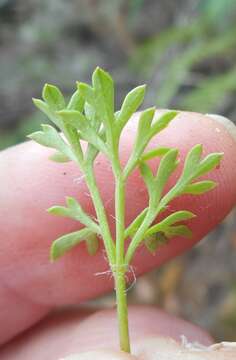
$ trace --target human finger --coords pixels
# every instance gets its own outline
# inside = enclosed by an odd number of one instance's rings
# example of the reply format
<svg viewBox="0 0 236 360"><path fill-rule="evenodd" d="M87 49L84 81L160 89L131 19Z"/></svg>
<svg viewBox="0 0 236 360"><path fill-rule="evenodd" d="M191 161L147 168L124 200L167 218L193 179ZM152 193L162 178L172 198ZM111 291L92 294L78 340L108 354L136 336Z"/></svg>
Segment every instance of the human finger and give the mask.
<svg viewBox="0 0 236 360"><path fill-rule="evenodd" d="M97 356L89 358L98 360L102 353L106 359L107 354L114 356L122 356L117 352L119 348L116 313L115 309L109 309L96 312L85 318L83 312L81 318L81 310L74 309L55 314L46 319L32 329L6 345L0 351L1 360L54 360L61 359L74 354L84 354L88 353ZM181 336L186 336L190 342L196 341L206 346L210 345L212 341L211 337L202 329L179 318L170 315L154 307L140 306L131 306L129 310L129 316L132 353L138 356L143 350L147 351L146 341L149 339L170 338L174 341L181 342Z"/></svg>
<svg viewBox="0 0 236 360"><path fill-rule="evenodd" d="M51 216L44 210L55 204L63 204L65 195L75 196L87 212L93 213L92 203L80 172L73 164L62 165L53 163L47 159L51 152L30 141L2 152L0 158L1 187L0 192L1 205L0 212L1 242L0 262L2 291L3 295L0 300L0 309L8 309L0 312L0 322L6 324L6 328L0 330L0 341L4 342L32 324L55 306L81 302L113 289L113 280L107 276L97 274L106 272L109 267L102 248L94 258L88 255L85 246L79 246L54 264L50 263L48 257L50 245L54 239L65 233L78 229L78 224L71 220ZM142 247L138 249L133 262L136 275L140 274L160 265L190 248L223 219L235 204L236 196L236 143L233 136L222 123L217 122L211 117L193 113L183 113L178 115L171 125L154 139L151 146L162 145L180 148L182 163L187 151L198 142L203 144L205 154L214 151L224 151L224 157L221 166L210 174L210 178L218 181L218 187L209 193L199 197L185 196L175 200L168 210L187 209L199 215L189 223L194 233L193 239L174 239L153 256ZM110 167L106 159L100 157L96 163L96 176L102 195L111 227L114 232L114 218L113 201L114 185ZM129 223L147 203L147 195L142 181L136 171L128 181L127 190L126 222ZM137 120L137 115L125 131L121 146L121 159L125 162L131 149ZM14 324L14 311L20 311L24 305L24 301L34 309L26 315L22 314L16 326ZM16 296L22 300L19 307L12 305ZM177 178L172 177L172 184Z"/></svg>

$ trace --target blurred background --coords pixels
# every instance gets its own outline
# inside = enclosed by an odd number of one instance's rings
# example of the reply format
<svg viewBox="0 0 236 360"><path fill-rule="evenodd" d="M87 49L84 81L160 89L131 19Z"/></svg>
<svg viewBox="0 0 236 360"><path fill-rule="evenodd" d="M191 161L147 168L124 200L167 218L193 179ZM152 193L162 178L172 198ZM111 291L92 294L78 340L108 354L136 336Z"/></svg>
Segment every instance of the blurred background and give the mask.
<svg viewBox="0 0 236 360"><path fill-rule="evenodd" d="M41 122L45 122L45 117L33 108L31 100L32 96L39 97L43 84L49 82L58 85L67 96L74 90L75 80L88 81L95 66L100 65L112 73L117 85L117 105L129 89L143 83L148 83L148 91L144 106L169 107L207 113L220 113L236 121L236 0L84 0L0 0L0 150L25 140L26 134L38 129ZM236 230L235 213L231 213L222 225L186 255L182 256L150 274L142 277L130 292L131 302L137 303L157 304L171 313L179 315L208 329L217 340L236 341ZM109 296L99 299L98 304L113 304L114 299Z"/></svg>

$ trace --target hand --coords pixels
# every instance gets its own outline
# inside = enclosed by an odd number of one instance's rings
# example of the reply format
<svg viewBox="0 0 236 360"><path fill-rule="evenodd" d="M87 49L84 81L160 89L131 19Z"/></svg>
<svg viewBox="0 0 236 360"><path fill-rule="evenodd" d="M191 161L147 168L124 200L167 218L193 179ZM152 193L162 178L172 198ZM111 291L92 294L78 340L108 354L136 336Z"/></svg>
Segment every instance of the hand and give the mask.
<svg viewBox="0 0 236 360"><path fill-rule="evenodd" d="M63 305L78 304L113 289L113 281L106 276L95 276L96 273L106 271L108 266L102 250L94 257L88 256L85 247L80 246L54 264L49 263L48 258L50 245L54 239L63 233L77 229L77 224L71 220L53 217L44 210L55 204L63 204L65 195L76 196L87 211L92 211L91 203L78 170L73 164L65 165L53 163L47 159L50 152L31 142L27 142L2 152L0 156L0 227L1 231L0 272L0 325L1 360L27 360L32 359L55 360L76 352L80 353L101 348L118 349L115 321L115 312L110 310L88 316L88 311L79 309L58 312L48 317L50 312ZM187 197L181 198L174 202L173 208L188 209L199 215L191 224L194 235L192 240L173 241L153 256L143 249L137 253L133 263L137 274L143 273L165 262L190 248L222 220L235 204L236 196L236 141L222 123L217 122L210 117L194 113L182 113L172 123L169 128L162 132L154 141L161 145L176 147L180 149L181 157L196 143L202 143L206 153L222 150L225 154L220 168L210 174L210 178L218 182L218 187L207 195L193 198ZM208 346L211 342L210 337L200 329L179 319L173 318L153 308L130 308L131 334L131 344L136 352L141 352L140 347L147 347L149 354L143 355L142 359L156 359L154 348L161 348L161 339L149 340L157 336L170 336L178 340L183 333L189 341L197 341ZM140 179L136 172L132 177L127 187L128 204L127 223L143 208L146 198ZM97 179L112 223L112 206L111 201L113 190L110 170L106 161L102 158L96 165ZM121 148L122 155L125 160L131 146L134 131L133 124L127 130ZM77 359L128 359L133 359L126 354L106 355L81 355ZM173 345L165 343L165 352ZM11 340L17 335L21 335L17 339ZM235 128L231 125L234 134Z"/></svg>

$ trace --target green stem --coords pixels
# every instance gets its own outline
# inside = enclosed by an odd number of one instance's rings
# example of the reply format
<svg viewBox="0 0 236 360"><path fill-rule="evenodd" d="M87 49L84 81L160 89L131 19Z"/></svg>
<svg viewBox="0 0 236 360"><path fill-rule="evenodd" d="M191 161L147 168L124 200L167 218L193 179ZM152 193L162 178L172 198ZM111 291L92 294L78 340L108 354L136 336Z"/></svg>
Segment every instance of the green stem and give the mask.
<svg viewBox="0 0 236 360"><path fill-rule="evenodd" d="M116 229L116 263L113 272L115 280L116 293L117 307L117 315L119 327L120 349L126 352L130 352L130 344L128 322L128 312L127 303L126 286L125 275L127 271L127 267L125 263L125 251L124 247L125 235L125 182L122 176L122 171L120 167L116 166L115 177L116 181L115 192L115 207Z"/></svg>
<svg viewBox="0 0 236 360"><path fill-rule="evenodd" d="M117 303L117 311L119 331L120 347L122 351L130 353L130 343L128 323L128 316L127 299L126 288L125 275L126 269L123 265L123 267L117 268L113 272L115 276L116 299Z"/></svg>
<svg viewBox="0 0 236 360"><path fill-rule="evenodd" d="M116 179L115 194L115 208L116 230L116 265L119 266L124 265L124 245L125 235L124 237L125 229L124 223L125 221L125 185L123 181L122 176L120 176Z"/></svg>
<svg viewBox="0 0 236 360"><path fill-rule="evenodd" d="M96 213L100 227L102 236L103 236L104 244L108 258L110 266L111 266L116 263L115 262L116 257L115 250L114 242L113 241L108 223L107 217L103 203L97 186L93 168L91 167L92 168L87 168L85 172L86 176L86 182L90 192L96 212Z"/></svg>

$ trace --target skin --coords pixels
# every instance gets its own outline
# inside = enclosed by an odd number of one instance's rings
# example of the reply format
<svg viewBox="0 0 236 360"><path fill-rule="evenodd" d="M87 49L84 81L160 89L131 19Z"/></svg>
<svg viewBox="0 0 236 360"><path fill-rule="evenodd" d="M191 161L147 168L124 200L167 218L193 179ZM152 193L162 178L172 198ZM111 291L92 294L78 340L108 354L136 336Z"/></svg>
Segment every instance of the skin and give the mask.
<svg viewBox="0 0 236 360"><path fill-rule="evenodd" d="M29 141L6 150L0 154L0 217L1 239L0 264L0 325L0 352L1 360L20 360L37 359L52 360L62 358L73 353L84 353L75 359L133 359L137 357L112 351L118 348L114 309L95 313L83 308L60 310L62 306L83 303L113 289L113 280L106 275L94 276L109 269L101 246L97 255L92 257L87 254L85 246L81 245L52 265L48 259L50 245L54 239L63 234L78 229L78 224L74 221L50 215L44 210L55 204L64 204L65 195L75 196L87 212L93 213L93 208L85 185L77 167L72 164L55 164L47 158L53 152ZM170 244L162 248L153 256L142 247L138 249L132 264L137 276L159 266L163 263L188 250L221 221L236 204L236 142L223 125L206 116L194 113L181 113L167 128L154 139L151 146L169 146L179 148L181 161L189 149L197 143L203 144L205 154L215 151L225 152L221 166L205 176L218 182L217 188L207 194L197 197L185 196L175 200L169 207L170 212L180 209L187 209L199 215L188 223L194 234L193 239L173 239ZM159 358L156 349L172 350L173 341L165 340L170 337L178 341L183 334L191 341L197 341L208 346L213 341L204 331L182 320L170 316L154 308L144 307L134 307L129 310L132 346L134 354L145 360ZM105 204L112 231L114 231L114 214L112 205L113 183L110 168L105 158L100 157L96 163L96 176ZM139 174L135 171L127 186L127 209L126 218L127 224L137 215L147 202L147 195ZM126 129L121 144L121 159L125 162L132 146L137 120L137 115ZM170 179L169 186L176 180L177 173ZM162 336L166 342L161 347Z"/></svg>

